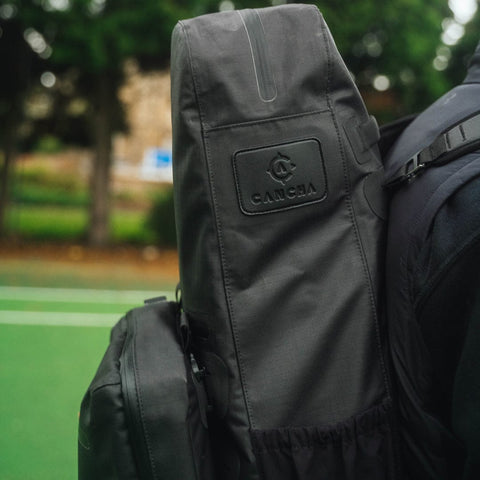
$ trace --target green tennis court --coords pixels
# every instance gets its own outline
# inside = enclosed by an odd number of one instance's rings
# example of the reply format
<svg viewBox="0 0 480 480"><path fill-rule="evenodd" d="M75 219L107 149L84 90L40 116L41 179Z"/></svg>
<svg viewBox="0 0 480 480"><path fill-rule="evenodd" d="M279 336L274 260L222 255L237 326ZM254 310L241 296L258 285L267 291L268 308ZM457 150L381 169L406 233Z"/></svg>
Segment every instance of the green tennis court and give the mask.
<svg viewBox="0 0 480 480"><path fill-rule="evenodd" d="M145 298L166 294L172 299L173 286L165 292L155 291L132 291L6 286L0 286L0 479L5 480L18 480L77 479L76 455L78 411L83 394L93 376L108 343L110 327L127 310L142 303Z"/></svg>

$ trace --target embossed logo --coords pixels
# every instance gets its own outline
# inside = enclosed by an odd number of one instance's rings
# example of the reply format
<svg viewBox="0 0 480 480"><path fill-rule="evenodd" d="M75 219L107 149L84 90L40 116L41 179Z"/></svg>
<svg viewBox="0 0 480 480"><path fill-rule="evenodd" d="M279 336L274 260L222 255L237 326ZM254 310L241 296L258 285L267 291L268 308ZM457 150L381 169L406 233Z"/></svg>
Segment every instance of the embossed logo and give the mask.
<svg viewBox="0 0 480 480"><path fill-rule="evenodd" d="M274 180L284 185L293 177L293 173L296 168L296 164L292 163L290 158L285 155L283 155L278 151L277 154L271 161L267 172L271 177Z"/></svg>
<svg viewBox="0 0 480 480"><path fill-rule="evenodd" d="M327 185L325 169L320 142L316 139L308 139L289 143L240 151L236 152L233 157L233 163L238 197L241 211L247 215L264 214L323 201L327 195Z"/></svg>
<svg viewBox="0 0 480 480"><path fill-rule="evenodd" d="M266 191L262 193L253 193L250 199L251 203L256 206L262 204L266 205L281 202L288 200L292 200L298 197L309 197L317 194L317 190L313 184L309 183L308 185L302 184L290 187L288 189L280 188L273 190Z"/></svg>

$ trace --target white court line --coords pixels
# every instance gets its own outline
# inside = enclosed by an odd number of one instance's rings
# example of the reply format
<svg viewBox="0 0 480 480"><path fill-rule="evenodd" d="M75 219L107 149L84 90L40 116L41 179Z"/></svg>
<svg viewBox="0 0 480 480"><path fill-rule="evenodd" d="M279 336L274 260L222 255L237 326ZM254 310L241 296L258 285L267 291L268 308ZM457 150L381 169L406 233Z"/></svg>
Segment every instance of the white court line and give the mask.
<svg viewBox="0 0 480 480"><path fill-rule="evenodd" d="M85 289L63 288L22 287L0 286L0 300L50 301L61 302L96 303L142 304L145 299L161 296L166 296L171 300L174 296L173 291L144 291L122 290L107 290Z"/></svg>
<svg viewBox="0 0 480 480"><path fill-rule="evenodd" d="M78 313L50 312L11 311L0 311L0 324L19 325L38 325L59 326L82 327L111 327L121 318L121 314Z"/></svg>

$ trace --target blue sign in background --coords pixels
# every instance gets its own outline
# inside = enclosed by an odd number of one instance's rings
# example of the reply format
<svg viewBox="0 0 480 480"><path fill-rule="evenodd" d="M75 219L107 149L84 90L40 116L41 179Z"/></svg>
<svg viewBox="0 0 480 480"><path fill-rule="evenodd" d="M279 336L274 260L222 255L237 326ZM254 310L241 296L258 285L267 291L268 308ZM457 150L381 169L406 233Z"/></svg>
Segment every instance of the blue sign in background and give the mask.
<svg viewBox="0 0 480 480"><path fill-rule="evenodd" d="M172 152L168 150L162 149L154 149L152 153L154 154L152 155L155 159L155 167L160 168L170 166L172 163Z"/></svg>

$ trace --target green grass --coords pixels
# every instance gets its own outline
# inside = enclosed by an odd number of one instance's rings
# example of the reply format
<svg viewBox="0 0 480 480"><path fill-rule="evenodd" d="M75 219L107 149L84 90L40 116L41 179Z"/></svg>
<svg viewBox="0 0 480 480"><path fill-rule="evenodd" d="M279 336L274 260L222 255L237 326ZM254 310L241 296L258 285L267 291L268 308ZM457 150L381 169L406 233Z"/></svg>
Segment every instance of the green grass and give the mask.
<svg viewBox="0 0 480 480"><path fill-rule="evenodd" d="M9 208L7 216L7 228L9 232L30 240L47 240L80 239L85 235L85 231L88 219L88 215L86 209L74 208L27 206L13 206Z"/></svg>
<svg viewBox="0 0 480 480"><path fill-rule="evenodd" d="M76 462L78 413L81 399L93 376L108 343L109 328L101 328L22 326L0 325L0 383L1 387L0 404L0 478L4 480L49 480L57 479L68 480L77 478Z"/></svg>
<svg viewBox="0 0 480 480"><path fill-rule="evenodd" d="M77 441L78 413L81 400L96 370L108 344L110 328L100 327L79 327L8 325L0 325L0 433L0 479L5 480L48 480L52 479L73 480L77 478ZM0 316L7 315L6 310L49 311L53 312L114 313L120 318L125 311L139 304L85 303L79 302L75 303L47 301L24 301L0 299Z"/></svg>
<svg viewBox="0 0 480 480"><path fill-rule="evenodd" d="M110 329L106 327L79 327L15 325L0 324L0 480L75 480L77 476L77 446L78 414L83 396L96 371L109 342ZM142 290L167 290L173 293L174 285L158 278L158 274L148 277L143 272L128 265L114 264L102 266L98 271L86 266L65 265L44 260L8 259L0 259L0 286L82 287L86 288ZM62 296L55 300L55 294L50 293L43 301L26 297L29 291L24 291L21 298L0 298L0 320L5 320L6 311L54 312L95 313L111 313L120 317L133 303L116 303L102 296L105 303L88 298L83 302L79 301L71 302ZM140 291L137 306L145 298Z"/></svg>
<svg viewBox="0 0 480 480"><path fill-rule="evenodd" d="M79 241L85 238L88 220L87 208L50 206L17 205L9 208L7 218L7 228L10 233L17 235L27 240L72 241ZM112 240L116 243L148 244L154 242L155 237L151 230L145 225L145 215L141 212L125 210L117 210L113 212L111 223Z"/></svg>
<svg viewBox="0 0 480 480"><path fill-rule="evenodd" d="M31 183L33 184L14 184L11 194L11 198L13 202L23 204L40 205L44 204L48 205L69 206L81 206L86 207L89 201L88 192L85 190L79 190L77 189L69 190L65 188L52 188L46 185Z"/></svg>
<svg viewBox="0 0 480 480"><path fill-rule="evenodd" d="M64 173L59 173L55 165L54 159L48 168L45 164L35 164L27 166L16 167L19 168L14 174L12 179L14 187L24 190L28 190L31 186L35 185L42 186L51 190L59 190L70 193L73 192L86 191L87 187L86 182L74 174L65 175ZM42 159L41 154L36 159Z"/></svg>

